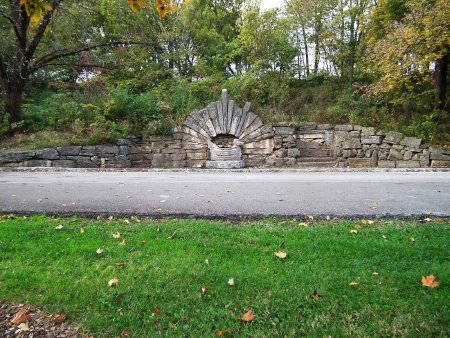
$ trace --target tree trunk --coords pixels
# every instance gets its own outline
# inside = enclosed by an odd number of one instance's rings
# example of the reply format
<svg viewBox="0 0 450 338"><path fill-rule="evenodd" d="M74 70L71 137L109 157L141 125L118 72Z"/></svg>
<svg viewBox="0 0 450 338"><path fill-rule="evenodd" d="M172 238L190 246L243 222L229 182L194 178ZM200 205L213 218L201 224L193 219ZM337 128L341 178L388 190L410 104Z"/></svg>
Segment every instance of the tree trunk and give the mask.
<svg viewBox="0 0 450 338"><path fill-rule="evenodd" d="M306 73L306 77L309 77L310 73L309 62L309 54L308 49L307 36L304 23L303 25L302 23L302 30L303 38L305 53L305 57Z"/></svg>
<svg viewBox="0 0 450 338"><path fill-rule="evenodd" d="M22 99L23 87L22 83L17 85L13 85L6 89L5 100L5 109L8 116L9 128L9 135L12 136L16 132L20 130L20 126L18 126L18 123L21 119L21 113Z"/></svg>
<svg viewBox="0 0 450 338"><path fill-rule="evenodd" d="M445 54L436 64L435 75L435 100L437 108L444 111L446 104L446 95L448 64L449 58L449 54Z"/></svg>

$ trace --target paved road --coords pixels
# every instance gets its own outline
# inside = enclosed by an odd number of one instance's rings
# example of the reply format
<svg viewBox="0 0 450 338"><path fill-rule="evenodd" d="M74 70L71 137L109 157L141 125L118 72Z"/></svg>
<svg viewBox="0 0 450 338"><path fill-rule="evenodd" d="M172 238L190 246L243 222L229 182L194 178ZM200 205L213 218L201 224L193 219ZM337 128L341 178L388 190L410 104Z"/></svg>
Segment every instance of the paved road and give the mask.
<svg viewBox="0 0 450 338"><path fill-rule="evenodd" d="M79 172L0 172L0 213L16 212L25 213L107 214L112 213L138 215L217 217L239 216L258 217L269 215L294 216L300 217L308 215L338 217L394 216L419 217L424 215L441 216L450 216L450 172L424 172L412 173L390 172L231 172Z"/></svg>

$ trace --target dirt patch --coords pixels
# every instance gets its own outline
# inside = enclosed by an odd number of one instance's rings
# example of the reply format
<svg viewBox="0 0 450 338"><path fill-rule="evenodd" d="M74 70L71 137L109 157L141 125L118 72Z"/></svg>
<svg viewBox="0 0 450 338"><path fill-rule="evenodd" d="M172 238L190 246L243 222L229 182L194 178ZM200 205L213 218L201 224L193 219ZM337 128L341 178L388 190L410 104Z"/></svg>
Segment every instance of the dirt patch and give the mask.
<svg viewBox="0 0 450 338"><path fill-rule="evenodd" d="M77 338L86 337L86 335L82 335L79 328L61 321L61 316L57 317L46 314L34 307L22 304L10 304L0 300L0 337L8 338L12 337L17 338L69 338ZM16 322L15 326L11 321Z"/></svg>

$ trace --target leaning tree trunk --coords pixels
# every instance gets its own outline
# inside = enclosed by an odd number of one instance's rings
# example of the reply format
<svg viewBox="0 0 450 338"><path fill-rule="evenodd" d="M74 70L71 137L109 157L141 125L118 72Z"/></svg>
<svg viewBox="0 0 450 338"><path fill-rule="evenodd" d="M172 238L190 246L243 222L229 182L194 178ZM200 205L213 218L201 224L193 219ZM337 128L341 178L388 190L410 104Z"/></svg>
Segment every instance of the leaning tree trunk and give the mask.
<svg viewBox="0 0 450 338"><path fill-rule="evenodd" d="M449 58L449 54L446 54L437 62L435 72L435 97L436 107L441 110L444 110L446 107L446 100L447 80L448 66Z"/></svg>

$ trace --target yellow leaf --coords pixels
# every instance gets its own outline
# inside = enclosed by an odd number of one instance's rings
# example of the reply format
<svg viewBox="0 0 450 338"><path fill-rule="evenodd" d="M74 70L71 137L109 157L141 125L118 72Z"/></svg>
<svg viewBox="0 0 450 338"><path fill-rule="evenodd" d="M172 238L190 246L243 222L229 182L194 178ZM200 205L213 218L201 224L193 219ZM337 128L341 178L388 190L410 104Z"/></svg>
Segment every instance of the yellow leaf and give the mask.
<svg viewBox="0 0 450 338"><path fill-rule="evenodd" d="M99 249L96 250L96 253L100 255L100 254L104 253L104 249L99 248Z"/></svg>
<svg viewBox="0 0 450 338"><path fill-rule="evenodd" d="M353 229L349 231L351 232L349 233L353 234L357 234L358 233L357 230Z"/></svg>
<svg viewBox="0 0 450 338"><path fill-rule="evenodd" d="M109 280L108 285L110 287L117 286L119 282L117 278L112 278L114 279Z"/></svg>
<svg viewBox="0 0 450 338"><path fill-rule="evenodd" d="M287 257L287 253L281 250L279 250L275 252L274 255L279 258L281 259L285 259Z"/></svg>
<svg viewBox="0 0 450 338"><path fill-rule="evenodd" d="M348 284L351 286L355 286L359 284L358 282L353 281Z"/></svg>
<svg viewBox="0 0 450 338"><path fill-rule="evenodd" d="M122 240L121 243L120 241L118 245L121 246L125 246L126 244L125 240Z"/></svg>
<svg viewBox="0 0 450 338"><path fill-rule="evenodd" d="M120 238L121 234L118 232L112 234L113 238L117 239Z"/></svg>
<svg viewBox="0 0 450 338"><path fill-rule="evenodd" d="M434 275L430 275L426 277L422 276L422 280L421 281L422 285L427 287L434 288L439 287L440 283L436 281L435 282L435 277Z"/></svg>
<svg viewBox="0 0 450 338"><path fill-rule="evenodd" d="M231 286L234 286L235 284L235 282L234 278L230 278L229 280L228 278L227 284Z"/></svg>

